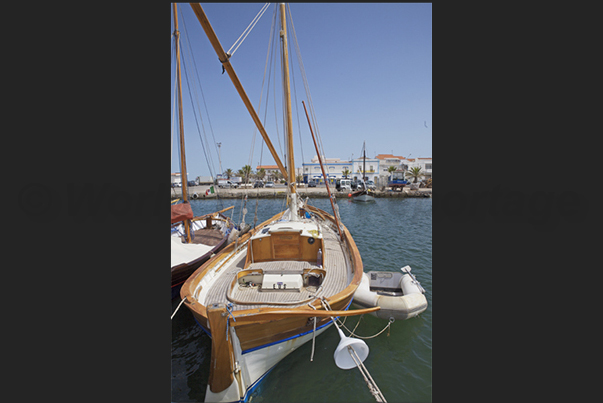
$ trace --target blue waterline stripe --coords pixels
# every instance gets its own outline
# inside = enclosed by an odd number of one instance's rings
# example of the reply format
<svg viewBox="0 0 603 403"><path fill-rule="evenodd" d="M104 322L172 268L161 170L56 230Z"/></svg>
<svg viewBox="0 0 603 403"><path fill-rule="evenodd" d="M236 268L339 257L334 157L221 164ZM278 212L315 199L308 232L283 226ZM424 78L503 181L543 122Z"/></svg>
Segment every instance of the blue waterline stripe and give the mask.
<svg viewBox="0 0 603 403"><path fill-rule="evenodd" d="M242 351L242 354L244 354L255 351L261 349L290 340L313 332L313 330L311 330L306 332L295 335L288 338L257 347ZM330 320L329 322L326 323L316 328L316 330L322 329L322 328L331 324Z"/></svg>
<svg viewBox="0 0 603 403"><path fill-rule="evenodd" d="M242 351L242 354L244 354L258 350L264 348L290 340L299 337L303 336L310 333L315 330L311 330L306 332L295 335L285 339L267 344L246 350ZM211 338L211 334L198 322L193 315L194 320L205 333ZM316 330L322 329L322 328L331 324L333 322L328 322L316 328ZM353 301L353 297L350 302L344 310L348 310L351 305ZM334 318L338 319L339 317Z"/></svg>
<svg viewBox="0 0 603 403"><path fill-rule="evenodd" d="M295 335L285 339L260 346L246 350L242 351L242 354L244 354L264 348L290 340L313 332L315 330L309 330L309 331ZM322 329L322 328L331 324L332 322L330 321L316 328L316 330ZM350 306L352 302L353 298L352 299L348 305L344 310L347 310ZM338 320L339 317L334 318Z"/></svg>
<svg viewBox="0 0 603 403"><path fill-rule="evenodd" d="M275 367L279 363L277 363L267 371L260 377L251 385L247 388L243 400L239 400L235 403L243 403L247 402L249 397L253 392L265 378ZM241 352L244 354L257 350L292 339L298 337L305 335L314 331L312 330L307 332L296 335L283 340L271 343L251 349L246 350ZM192 317L202 330L211 338L211 334L198 322L194 316ZM321 326L315 329L318 330L326 326L330 325L333 322L328 322ZM348 310L351 305L353 301L353 296L350 302L344 310ZM337 320L339 317L334 318Z"/></svg>

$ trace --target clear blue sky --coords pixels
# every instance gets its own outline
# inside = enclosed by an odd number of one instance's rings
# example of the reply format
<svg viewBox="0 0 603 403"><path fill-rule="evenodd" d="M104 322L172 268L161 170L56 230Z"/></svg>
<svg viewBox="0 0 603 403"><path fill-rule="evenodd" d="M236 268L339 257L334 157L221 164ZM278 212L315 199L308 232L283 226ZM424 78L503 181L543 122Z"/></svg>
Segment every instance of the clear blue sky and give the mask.
<svg viewBox="0 0 603 403"><path fill-rule="evenodd" d="M432 5L397 3L289 3L290 8L326 157L346 159L359 157L365 140L368 157L388 153L411 157L432 157ZM249 163L254 171L261 159L262 165L275 165L265 145L260 157L261 135L256 134L254 153L250 156L255 125L226 73L222 75L222 67L202 28L189 5L185 3L178 5L183 52L189 53L185 30L192 45L194 58L209 116L209 121L198 86L196 99L200 102L205 135L209 140L213 174L219 173L218 153L213 140L221 143L222 171L230 167L234 172ZM275 3L271 5L231 59L232 65L253 104L258 106ZM264 3L201 3L224 49L229 49L261 9ZM186 84L183 77L183 97L188 179L211 174L203 151ZM299 69L294 71L301 130L301 146L294 105L295 166L299 167L316 155L301 102L307 102ZM278 140L273 124L266 123L266 129L277 150L284 146L283 140ZM177 137L174 133L172 172L179 172ZM192 59L185 59L188 75L193 71ZM268 114L268 122L275 122L274 114ZM175 68L172 68L172 94L172 100ZM282 132L281 118L279 114L279 136Z"/></svg>

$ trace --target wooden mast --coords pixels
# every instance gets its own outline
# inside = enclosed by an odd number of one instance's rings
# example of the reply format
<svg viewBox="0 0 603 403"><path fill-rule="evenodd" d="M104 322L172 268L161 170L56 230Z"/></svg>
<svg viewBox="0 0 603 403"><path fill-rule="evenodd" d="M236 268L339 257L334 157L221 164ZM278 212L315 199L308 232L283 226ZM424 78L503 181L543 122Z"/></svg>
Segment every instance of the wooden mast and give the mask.
<svg viewBox="0 0 603 403"><path fill-rule="evenodd" d="M287 153L288 161L288 167L289 179L288 184L292 194L296 193L295 167L294 158L292 119L289 72L287 37L285 3L280 3L280 10L281 28L280 35L282 43L283 55L284 81L285 103L285 113L287 120L287 129L288 149Z"/></svg>
<svg viewBox="0 0 603 403"><path fill-rule="evenodd" d="M173 3L174 23L175 30L174 33L176 44L177 70L178 96L179 122L180 158L181 171L182 193L183 202L188 204L188 189L186 165L185 155L184 132L182 102L181 73L180 64L180 46L176 3ZM184 220L186 242L191 243L190 220Z"/></svg>
<svg viewBox="0 0 603 403"><path fill-rule="evenodd" d="M281 161L266 132L254 108L229 61L229 57L222 47L211 25L201 6L197 3L189 3L195 13L209 40L217 54L219 59L232 81L242 99L265 142L279 169L287 181L290 182L287 170Z"/></svg>

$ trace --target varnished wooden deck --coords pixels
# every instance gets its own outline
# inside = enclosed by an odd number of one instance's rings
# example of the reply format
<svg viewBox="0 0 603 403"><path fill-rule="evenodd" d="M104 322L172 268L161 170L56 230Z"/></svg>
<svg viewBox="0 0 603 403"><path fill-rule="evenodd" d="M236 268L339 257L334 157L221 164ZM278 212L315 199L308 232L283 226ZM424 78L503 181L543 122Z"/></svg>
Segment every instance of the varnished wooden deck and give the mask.
<svg viewBox="0 0 603 403"><path fill-rule="evenodd" d="M228 299L227 294L231 292L231 286L238 272L244 267L245 255L232 262L226 267L221 270L222 274L211 285L203 305L208 306L215 303L223 303L228 304L234 301L246 302L241 304L233 303L233 310L241 310L258 308L283 307L283 305L275 305L270 303L292 303L286 307L291 308L303 305L314 295L321 297L328 297L338 293L348 286L352 278L351 265L346 258L338 240L337 234L330 228L323 227L322 231L325 249L324 254L324 268L327 274L317 295L315 289L307 290L303 288L301 292L261 292L256 288L240 288L235 284L231 296L232 300ZM274 272L279 273L302 273L303 269L318 267L313 262L303 261L273 261L250 264L250 269L261 269L266 273Z"/></svg>

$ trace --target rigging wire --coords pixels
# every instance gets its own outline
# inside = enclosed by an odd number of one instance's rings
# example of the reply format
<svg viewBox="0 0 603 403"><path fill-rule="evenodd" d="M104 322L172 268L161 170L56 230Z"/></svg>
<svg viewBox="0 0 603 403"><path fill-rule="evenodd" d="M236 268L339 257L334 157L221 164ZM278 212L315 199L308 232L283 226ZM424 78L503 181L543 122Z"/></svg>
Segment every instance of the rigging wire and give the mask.
<svg viewBox="0 0 603 403"><path fill-rule="evenodd" d="M229 58L233 56L236 51L246 38L262 16L270 4L266 2L260 11L245 30L243 32L239 38L235 42L227 52L226 52ZM233 48L236 44L236 47L233 51Z"/></svg>
<svg viewBox="0 0 603 403"><path fill-rule="evenodd" d="M206 163L211 177L215 178L216 169L214 168L215 164L213 160L210 146L201 111L197 86L199 87L204 106L210 133L212 137L214 146L214 150L218 153L214 134L207 106L198 72L198 68L195 60L187 30L184 16L182 16L184 36L188 47L188 53L183 46L183 53L184 56L182 61L187 85L197 129ZM219 190L215 189L216 196L219 201L220 207L224 207L222 199L219 196ZM192 73L189 75L186 59L189 65L192 65ZM192 82L192 92L191 89L191 80ZM201 123L199 126L199 119Z"/></svg>
<svg viewBox="0 0 603 403"><path fill-rule="evenodd" d="M291 6L287 5L288 17L290 24L290 29L292 41L294 45L295 50L304 88L308 102L309 113L311 114L315 134L317 138L317 142L319 146L320 154L324 157L324 148L322 142L322 138L319 131L316 117L315 115L313 103L303 62L297 38L290 7Z"/></svg>
<svg viewBox="0 0 603 403"><path fill-rule="evenodd" d="M193 82L193 89L195 98L198 102L194 104L191 97L191 103L194 107L196 105L206 143L209 149L209 141L208 141L198 100L200 100L196 90L198 84L207 114L208 121L213 139L215 145L215 138L211 129L211 124L209 120L209 115L202 87L201 82L198 76L198 69L194 58L194 54L191 47L185 20L182 17L184 31L188 47L190 54L183 52L186 58L193 67L193 71L196 75L196 82L195 80L195 76L191 74L190 78ZM208 163L208 167L210 170L210 174L213 170L213 160L211 159L211 155L206 152L201 135L201 132L199 132L201 142L204 147L205 156ZM191 95L189 83L188 84L189 75L186 73L187 83L189 87L189 95ZM186 67L186 63L184 63L185 72L187 72Z"/></svg>
<svg viewBox="0 0 603 403"><path fill-rule="evenodd" d="M189 40L188 33L186 29L186 23L183 17L183 23L185 30L185 34L191 55L194 68L194 71L196 75L200 90L203 101L204 107L207 115L207 119L214 146L214 150L218 153L217 144L214 133L213 128L209 114L206 101L204 95L203 89L201 85L201 80L200 80L197 66L192 49L191 45L191 41ZM212 159L212 167L214 165Z"/></svg>

